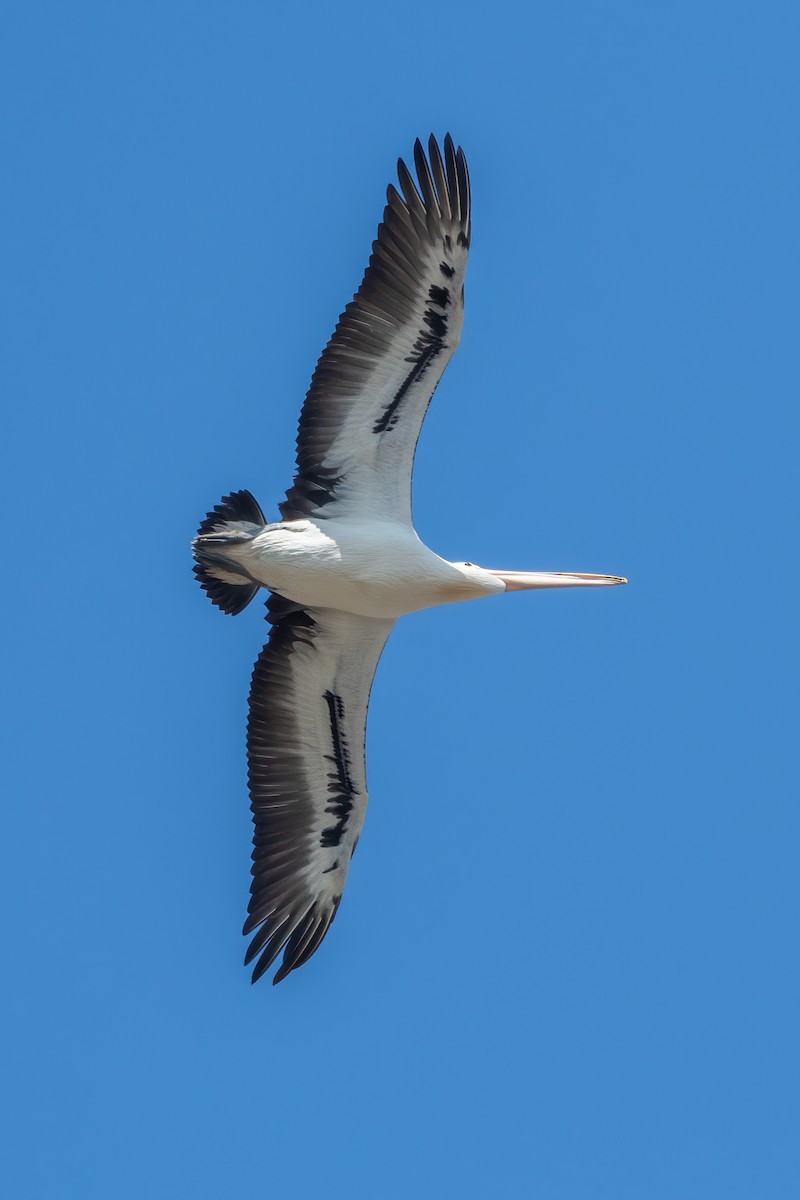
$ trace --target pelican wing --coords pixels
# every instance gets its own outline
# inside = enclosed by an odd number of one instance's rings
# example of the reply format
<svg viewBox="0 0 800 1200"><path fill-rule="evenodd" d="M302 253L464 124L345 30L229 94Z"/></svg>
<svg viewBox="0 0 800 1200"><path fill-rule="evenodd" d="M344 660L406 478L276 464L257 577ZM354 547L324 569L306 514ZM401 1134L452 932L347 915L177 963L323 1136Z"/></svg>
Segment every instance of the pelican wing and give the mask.
<svg viewBox="0 0 800 1200"><path fill-rule="evenodd" d="M430 137L428 159L417 140L414 151L419 191L402 159L397 164L402 197L391 185L386 192L388 201L361 287L340 318L334 334L320 357L301 414L297 443L297 473L281 509L284 520L365 515L411 522L411 477L415 447L430 399L459 341L463 315L463 286L470 236L470 191L465 156L446 136L443 157L434 138Z"/></svg>
<svg viewBox="0 0 800 1200"><path fill-rule="evenodd" d="M256 663L252 678L248 732L249 781L254 827L251 897L244 934L255 932L244 962L259 956L252 976L255 983L285 946L282 964L274 978L275 984L308 959L320 945L337 911L351 858L362 827L367 800L364 751L368 699L376 666L394 621L359 617L332 609L306 609L273 594L267 607L272 632Z"/></svg>

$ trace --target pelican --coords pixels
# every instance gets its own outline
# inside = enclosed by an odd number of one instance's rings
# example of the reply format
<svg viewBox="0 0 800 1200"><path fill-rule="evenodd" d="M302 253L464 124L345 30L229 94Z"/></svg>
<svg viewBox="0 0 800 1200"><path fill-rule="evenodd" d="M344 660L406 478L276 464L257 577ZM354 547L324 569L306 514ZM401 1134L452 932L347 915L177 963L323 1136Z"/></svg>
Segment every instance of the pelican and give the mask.
<svg viewBox="0 0 800 1200"><path fill-rule="evenodd" d="M494 569L442 559L420 541L412 523L411 484L415 447L429 402L459 341L463 318L464 279L471 234L469 178L464 154L448 134L441 149L431 135L427 158L419 139L413 148L418 187L402 159L398 161L399 192L390 184L383 217L360 288L346 308L316 366L299 420L296 475L280 507L281 521L269 522L249 490L225 495L203 521L192 544L196 577L214 605L229 614L239 614L262 588L267 589L268 640L255 663L250 690L247 741L249 787L254 826L251 895L243 934L253 934L244 964L254 961L253 983L283 954L274 984L307 961L321 944L337 911L367 806L365 735L369 694L380 655L397 618L424 608L519 590L617 585L627 581L617 576Z"/></svg>

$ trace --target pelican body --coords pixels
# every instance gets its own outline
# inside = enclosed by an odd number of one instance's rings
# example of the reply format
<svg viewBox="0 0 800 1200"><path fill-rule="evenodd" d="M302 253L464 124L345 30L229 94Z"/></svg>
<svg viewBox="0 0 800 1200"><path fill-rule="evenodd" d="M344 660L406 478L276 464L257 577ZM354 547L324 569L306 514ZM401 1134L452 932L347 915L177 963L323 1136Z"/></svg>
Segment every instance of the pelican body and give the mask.
<svg viewBox="0 0 800 1200"><path fill-rule="evenodd" d="M412 527L390 520L314 520L271 523L246 541L228 546L227 556L257 584L308 607L329 607L364 617L392 620L421 609L513 590L553 587L602 585L623 582L617 577L537 572L490 571L470 563L444 560L423 544Z"/></svg>
<svg viewBox="0 0 800 1200"><path fill-rule="evenodd" d="M390 185L383 219L361 287L346 309L317 365L300 417L296 474L277 522L268 522L250 491L231 492L206 516L193 543L196 576L213 603L229 615L241 612L264 587L272 630L253 671L248 728L249 786L255 828L250 906L244 932L253 935L245 961L256 959L253 982L284 952L274 983L305 962L320 945L336 912L367 804L364 746L369 691L380 654L396 618L421 609L515 590L624 584L618 576L491 569L443 559L423 544L411 524L411 478L416 442L430 399L459 340L463 315L463 283L471 234L469 183L465 157L447 135L443 156L432 136L427 159L418 140L414 152L419 191L402 160L397 163L402 196Z"/></svg>

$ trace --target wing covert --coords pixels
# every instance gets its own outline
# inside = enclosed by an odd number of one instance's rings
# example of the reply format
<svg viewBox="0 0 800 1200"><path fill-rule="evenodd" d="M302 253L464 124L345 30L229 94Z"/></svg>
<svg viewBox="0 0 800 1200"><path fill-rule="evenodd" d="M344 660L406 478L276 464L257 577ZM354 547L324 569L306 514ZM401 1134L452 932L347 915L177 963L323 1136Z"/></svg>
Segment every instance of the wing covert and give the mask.
<svg viewBox="0 0 800 1200"><path fill-rule="evenodd" d="M316 367L301 414L297 443L297 473L281 509L283 519L338 517L349 511L411 522L411 476L415 447L428 404L459 340L463 316L463 284L471 233L469 181L464 153L446 135L443 156L434 138L429 138L427 159L418 139L413 152L419 189L402 160L397 163L401 194L391 185L387 190L387 203L361 286L343 314Z"/></svg>
<svg viewBox="0 0 800 1200"><path fill-rule="evenodd" d="M247 737L251 804L254 826L251 898L243 933L255 932L244 962L259 956L252 976L255 983L285 947L282 964L274 978L275 984L308 959L320 945L337 911L351 858L362 827L367 800L364 749L367 708L374 671L393 622L363 618L331 609L304 609L273 594L267 607L272 630L253 670Z"/></svg>

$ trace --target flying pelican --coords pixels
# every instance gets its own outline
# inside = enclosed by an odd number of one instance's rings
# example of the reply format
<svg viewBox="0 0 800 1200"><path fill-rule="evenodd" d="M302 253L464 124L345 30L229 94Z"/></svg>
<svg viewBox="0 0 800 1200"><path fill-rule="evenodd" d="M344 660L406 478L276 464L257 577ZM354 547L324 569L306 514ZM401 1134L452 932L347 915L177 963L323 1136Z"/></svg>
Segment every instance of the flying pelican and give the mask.
<svg viewBox="0 0 800 1200"><path fill-rule="evenodd" d="M321 943L337 911L368 803L364 753L368 698L379 657L397 617L423 608L515 590L621 584L624 578L604 575L485 569L468 562L447 562L421 543L411 520L411 476L416 443L431 397L459 341L463 315L464 279L471 233L469 180L464 152L446 136L443 155L431 135L427 159L418 139L413 150L419 189L402 159L397 168L402 195L390 184L383 217L360 288L346 308L318 362L301 412L297 442L297 472L275 523L267 521L254 497L245 489L224 497L204 519L193 542L196 577L213 603L228 614L240 614L262 587L268 589L267 616L272 631L255 664L250 691L247 746L254 831L251 897L243 934L253 934L244 963L257 959L252 978L254 983L284 950L274 984L308 960Z"/></svg>

